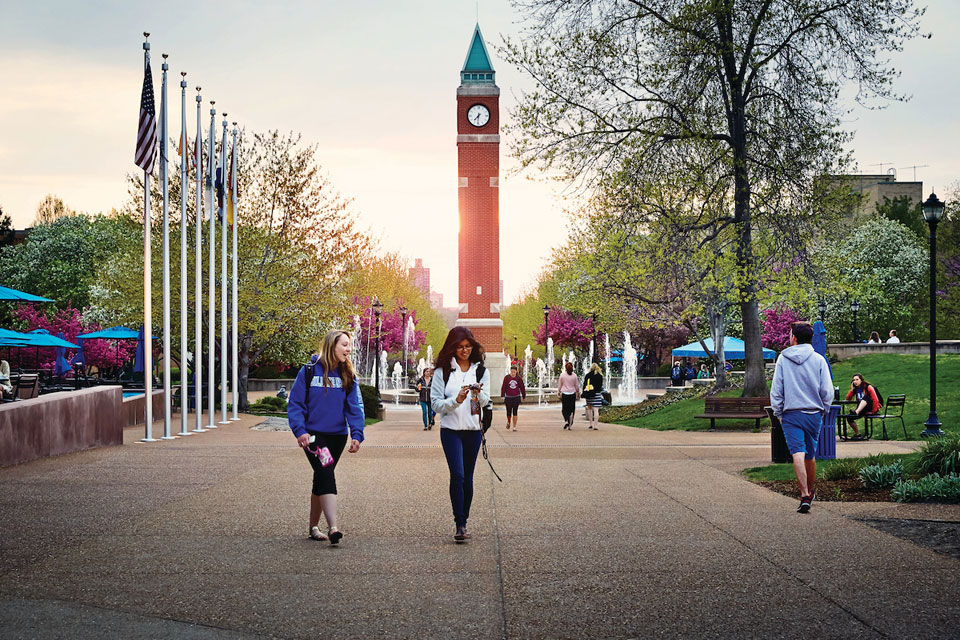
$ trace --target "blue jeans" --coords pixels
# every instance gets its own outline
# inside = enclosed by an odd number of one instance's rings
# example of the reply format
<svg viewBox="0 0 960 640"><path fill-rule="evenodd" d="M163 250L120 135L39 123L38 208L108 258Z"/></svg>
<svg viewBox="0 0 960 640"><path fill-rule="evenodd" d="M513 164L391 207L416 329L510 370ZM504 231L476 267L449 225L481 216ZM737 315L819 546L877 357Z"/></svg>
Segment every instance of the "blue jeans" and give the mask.
<svg viewBox="0 0 960 640"><path fill-rule="evenodd" d="M449 490L456 527L465 526L468 518L473 495L473 476L479 450L481 446L481 431L477 430L461 431L441 428L440 433L442 446L450 473L450 486Z"/></svg>
<svg viewBox="0 0 960 640"><path fill-rule="evenodd" d="M430 424L434 419L435 414L430 403L421 401L419 402L421 409L424 428L428 428Z"/></svg>

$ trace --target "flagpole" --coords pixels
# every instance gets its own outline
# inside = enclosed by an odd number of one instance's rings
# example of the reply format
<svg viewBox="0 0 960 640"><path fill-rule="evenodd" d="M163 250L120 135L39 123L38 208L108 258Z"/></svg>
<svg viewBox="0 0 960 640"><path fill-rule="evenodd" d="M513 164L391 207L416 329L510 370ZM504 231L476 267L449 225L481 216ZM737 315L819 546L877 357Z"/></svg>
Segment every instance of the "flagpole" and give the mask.
<svg viewBox="0 0 960 640"><path fill-rule="evenodd" d="M215 365L214 359L215 337L215 295L216 291L215 280L216 232L213 199L213 188L215 143L214 136L216 111L214 107L215 101L211 101L208 151L208 173L206 178L207 196L207 209L210 215L209 228L209 248L208 293L209 298L208 313L208 378L209 422L206 428L211 429L217 428L215 424L215 381L214 377Z"/></svg>
<svg viewBox="0 0 960 640"><path fill-rule="evenodd" d="M228 336L227 329L227 299L228 295L227 270L227 232L226 209L226 197L223 197L220 204L221 222L221 327L220 359L221 367L221 419L220 424L225 424L229 422L227 416L227 340ZM222 189L226 189L227 175L227 113L223 112L222 130L221 163L222 171L221 175Z"/></svg>
<svg viewBox="0 0 960 640"><path fill-rule="evenodd" d="M152 408L152 376L148 375L152 368L152 325L151 321L152 309L151 234L152 233L151 214L151 171L144 169L144 301L144 329L145 333L144 356L145 382L145 435L142 442L157 442L152 436L153 413ZM143 44L145 65L145 74L149 67L149 56L150 44L146 40ZM149 37L149 32L144 32L145 39Z"/></svg>
<svg viewBox="0 0 960 640"><path fill-rule="evenodd" d="M232 232L232 303L231 307L232 313L232 377L231 384L233 405L231 422L240 420L238 414L239 397L238 386L238 205L237 191L238 171L237 144L237 133L236 122L233 122L233 148L231 180L232 216L231 220Z"/></svg>
<svg viewBox="0 0 960 640"><path fill-rule="evenodd" d="M194 432L201 433L206 431L202 426L203 413L202 342L202 323L203 301L202 272L202 191L201 187L203 174L201 144L201 86L196 86L197 94L196 98L197 108L197 131L194 151L196 172L195 221L195 353L194 357L195 416L196 420Z"/></svg>
<svg viewBox="0 0 960 640"><path fill-rule="evenodd" d="M164 61L162 65L161 112L160 166L162 183L162 296L163 350L164 434L162 440L174 439L171 433L171 396L170 355L170 275L169 252L169 207L168 202L169 176L167 140L168 136L167 99L167 73L169 66L167 62L168 54L162 54ZM152 348L152 339L145 336L145 340L149 340Z"/></svg>
<svg viewBox="0 0 960 640"><path fill-rule="evenodd" d="M181 248L180 307L181 319L180 370L181 394L180 413L181 431L176 435L185 436L191 435L188 429L188 411L189 405L187 351L188 345L187 286L187 201L189 186L189 177L187 169L188 146L186 123L186 72L181 72L181 134L180 153L181 165L180 169L181 207L180 217L181 237Z"/></svg>

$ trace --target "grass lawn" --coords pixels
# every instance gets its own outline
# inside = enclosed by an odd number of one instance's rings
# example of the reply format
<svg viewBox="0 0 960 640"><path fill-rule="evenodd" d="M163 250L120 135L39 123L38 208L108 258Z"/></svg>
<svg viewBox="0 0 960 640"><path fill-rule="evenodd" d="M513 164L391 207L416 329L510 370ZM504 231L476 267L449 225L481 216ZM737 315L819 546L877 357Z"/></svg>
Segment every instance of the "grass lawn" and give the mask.
<svg viewBox="0 0 960 640"><path fill-rule="evenodd" d="M929 416L929 357L916 355L872 354L857 357L834 364L833 369L835 385L840 387L842 397L846 395L853 373L862 373L870 384L875 384L885 398L891 394L900 393L906 394L907 399L904 415L909 440L916 440L924 429L923 424ZM960 355L939 355L937 359L937 409L944 431L960 431ZM677 402L646 416L626 420L618 423L629 426L659 430L707 430L710 421L693 417L703 412L704 399L697 398ZM716 427L726 429L752 429L754 421L718 420ZM888 435L893 439L904 439L899 420L887 421ZM724 396L737 396L739 391L721 393ZM878 421L874 426L879 432L880 426Z"/></svg>
<svg viewBox="0 0 960 640"><path fill-rule="evenodd" d="M794 482L796 479L792 463L780 463L744 469L743 473L751 482ZM898 460L903 460L905 472L909 474L913 464L919 457L919 453L899 453L895 454L878 454L870 457L870 463L875 463L891 464ZM817 460L817 477L821 478L832 467L845 460L850 461L856 459L850 458L843 458L834 460Z"/></svg>

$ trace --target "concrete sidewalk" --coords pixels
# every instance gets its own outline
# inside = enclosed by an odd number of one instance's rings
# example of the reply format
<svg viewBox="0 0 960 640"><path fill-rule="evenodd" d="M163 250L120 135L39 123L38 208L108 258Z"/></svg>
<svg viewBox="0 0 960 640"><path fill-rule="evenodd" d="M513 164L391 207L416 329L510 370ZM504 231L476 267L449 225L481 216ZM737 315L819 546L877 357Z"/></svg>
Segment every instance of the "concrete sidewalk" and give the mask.
<svg viewBox="0 0 960 640"><path fill-rule="evenodd" d="M337 470L343 543L337 548L305 539L310 470L290 433L250 430L261 419L250 416L215 431L166 442L136 444L142 432L130 430L124 446L77 453L0 470L0 636L14 638L360 638L804 637L835 638L956 638L960 627L960 562L883 533L847 515L946 517L960 520L957 508L815 503L810 515L795 514L796 501L745 482L737 471L770 461L769 434L646 431L608 425L589 432L579 415L572 431L562 431L559 409L521 409L520 432L504 432L499 411L489 437L491 460L505 482L497 482L482 459L478 461L470 543L455 546L445 467L437 430L423 432L418 411L388 409L387 421L367 428L367 440L358 455L345 454ZM840 444L840 454L910 450L910 442Z"/></svg>

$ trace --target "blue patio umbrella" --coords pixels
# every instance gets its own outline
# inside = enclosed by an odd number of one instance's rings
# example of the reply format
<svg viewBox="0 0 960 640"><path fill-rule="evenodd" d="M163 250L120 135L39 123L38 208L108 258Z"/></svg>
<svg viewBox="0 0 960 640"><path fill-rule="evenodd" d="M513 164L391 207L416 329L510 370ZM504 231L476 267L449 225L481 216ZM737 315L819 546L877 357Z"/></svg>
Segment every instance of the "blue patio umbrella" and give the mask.
<svg viewBox="0 0 960 640"><path fill-rule="evenodd" d="M88 338L92 339L96 338L103 339L134 339L142 337L137 331L121 326L115 326L97 331L78 335L77 338Z"/></svg>
<svg viewBox="0 0 960 640"><path fill-rule="evenodd" d="M65 357L65 348L59 345L55 350L55 376L62 376L71 370L70 364ZM61 331L57 333L56 338L65 339L65 334Z"/></svg>
<svg viewBox="0 0 960 640"><path fill-rule="evenodd" d="M0 329L0 346L31 346L30 341L30 337L26 334L11 330L5 329Z"/></svg>
<svg viewBox="0 0 960 640"><path fill-rule="evenodd" d="M726 336L723 343L725 360L740 360L745 359L745 345L743 341L734 337ZM672 350L673 357L695 357L704 358L709 356L701 346L699 342L693 342L685 346L676 348ZM771 349L763 348L762 351L764 360L772 360L776 358L776 352ZM712 338L707 338L703 342L711 352L714 351L714 344Z"/></svg>
<svg viewBox="0 0 960 640"><path fill-rule="evenodd" d="M812 340L812 345L815 351L824 357L827 361L829 370L832 378L833 378L832 368L826 355L826 349L827 343L825 326L823 322L819 320L814 323L813 328L814 334Z"/></svg>
<svg viewBox="0 0 960 640"><path fill-rule="evenodd" d="M63 347L67 348L78 349L79 345L73 343L68 341L63 338L50 334L46 329L37 329L23 335L30 336L29 341L29 346L42 347Z"/></svg>
<svg viewBox="0 0 960 640"><path fill-rule="evenodd" d="M84 338L78 336L77 341L80 346L73 358L70 360L70 364L76 366L85 366L85 357L83 348L83 344Z"/></svg>
<svg viewBox="0 0 960 640"><path fill-rule="evenodd" d="M0 300L30 302L53 302L53 300L43 297L19 291L8 287L0 286Z"/></svg>

